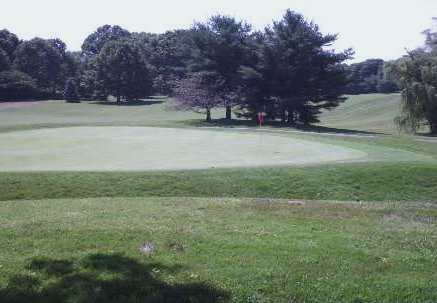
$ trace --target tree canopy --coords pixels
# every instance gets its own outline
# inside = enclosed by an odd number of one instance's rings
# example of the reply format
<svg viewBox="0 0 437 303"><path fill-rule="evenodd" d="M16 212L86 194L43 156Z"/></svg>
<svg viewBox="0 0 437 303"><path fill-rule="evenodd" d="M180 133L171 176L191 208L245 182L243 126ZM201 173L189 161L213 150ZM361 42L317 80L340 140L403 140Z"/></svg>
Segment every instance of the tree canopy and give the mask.
<svg viewBox="0 0 437 303"><path fill-rule="evenodd" d="M117 25L112 26L110 25L105 25L100 27L93 33L88 36L83 43L82 50L85 55L98 55L107 42L117 40L123 38L130 37L130 32Z"/></svg>
<svg viewBox="0 0 437 303"><path fill-rule="evenodd" d="M102 81L103 85L108 92L117 98L118 103L123 98L130 100L150 95L152 82L146 63L144 62L140 51L136 44L131 39L121 39L107 42L99 53L96 64L97 72L97 78Z"/></svg>
<svg viewBox="0 0 437 303"><path fill-rule="evenodd" d="M337 38L337 34L323 34L315 22L310 22L302 15L288 9L281 19L261 31L253 31L250 24L230 16L214 15L205 22L198 22L188 29L179 29L159 34L143 32L131 32L117 25L104 25L99 27L85 39L80 52L69 52L65 43L59 39L43 39L39 38L23 41L7 30L0 31L0 72L13 72L3 74L3 89L12 89L2 94L12 96L16 94L14 88L21 83L29 88L25 91L35 93L34 97L58 98L63 96L68 100L105 100L109 97L115 97L119 102L143 98L155 93L175 96L180 108L205 111L210 118L211 108L224 108L226 119L231 119L233 114L254 120L261 111L267 120L278 120L290 124L308 124L316 122L322 110L334 108L346 99L345 94L380 92L387 93L400 89L392 80L393 73L388 73L387 63L379 58L348 66L344 63L354 55L351 49L336 51L332 46ZM427 41L420 57L425 57L435 52L437 38L432 30L425 32Z"/></svg>
<svg viewBox="0 0 437 303"><path fill-rule="evenodd" d="M425 124L429 127L432 134L437 134L437 33L430 30L425 31L426 37L425 47L409 52L408 56L400 59L390 65L390 71L396 78L402 90L403 103L402 108L402 114L395 120L399 127L411 131L417 131Z"/></svg>

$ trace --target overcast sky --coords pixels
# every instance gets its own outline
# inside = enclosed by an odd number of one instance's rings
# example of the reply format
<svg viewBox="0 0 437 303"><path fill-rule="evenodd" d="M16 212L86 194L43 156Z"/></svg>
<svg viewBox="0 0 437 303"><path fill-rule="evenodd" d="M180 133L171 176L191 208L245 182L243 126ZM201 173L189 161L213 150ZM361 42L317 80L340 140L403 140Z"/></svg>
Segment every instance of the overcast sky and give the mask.
<svg viewBox="0 0 437 303"><path fill-rule="evenodd" d="M368 58L394 59L405 54L405 48L412 49L421 45L424 39L420 32L431 26L431 17L437 17L437 0L229 0L159 0L155 1L139 0L3 0L0 12L0 28L6 28L15 33L24 40L35 37L50 38L57 37L66 42L70 50L79 50L84 38L99 26L106 24L117 24L131 31L142 31L159 33L178 28L188 28L194 20L203 21L210 15L218 13L229 15L249 21L257 29L262 29L274 20L278 20L287 8L300 12L308 19L320 25L323 33L339 33L339 41L334 45L336 49L354 48L356 52L355 61L361 61Z"/></svg>

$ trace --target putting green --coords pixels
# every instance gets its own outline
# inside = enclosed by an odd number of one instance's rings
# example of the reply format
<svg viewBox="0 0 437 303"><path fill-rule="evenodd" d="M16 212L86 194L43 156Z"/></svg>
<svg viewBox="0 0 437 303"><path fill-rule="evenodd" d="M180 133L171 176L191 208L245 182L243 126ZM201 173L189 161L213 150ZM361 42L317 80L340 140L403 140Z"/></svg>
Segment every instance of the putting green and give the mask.
<svg viewBox="0 0 437 303"><path fill-rule="evenodd" d="M366 156L364 152L334 145L313 142L265 133L245 133L233 131L200 130L138 127L70 127L11 132L0 134L0 171L61 171L158 170L197 169L215 167L235 167L327 163L325 162L360 160Z"/></svg>

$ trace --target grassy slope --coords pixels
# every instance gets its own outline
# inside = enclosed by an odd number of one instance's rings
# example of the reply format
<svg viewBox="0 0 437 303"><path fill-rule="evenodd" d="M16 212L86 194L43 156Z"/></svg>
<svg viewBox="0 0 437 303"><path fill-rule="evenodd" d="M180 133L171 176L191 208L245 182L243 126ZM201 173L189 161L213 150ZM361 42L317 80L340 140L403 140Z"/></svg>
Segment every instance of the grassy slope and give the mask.
<svg viewBox="0 0 437 303"><path fill-rule="evenodd" d="M320 125L344 129L371 131L387 133L396 133L397 131L393 121L395 117L399 115L400 111L400 95L398 94L387 95L381 94L371 94L367 95L350 96L348 100L337 108L331 111L324 112L320 118L321 122Z"/></svg>
<svg viewBox="0 0 437 303"><path fill-rule="evenodd" d="M380 136L374 137L343 137L298 133L278 133L273 129L274 134L355 148L367 152L370 157L382 163L329 165L303 168L280 168L216 170L152 173L86 173L82 174L68 173L0 173L0 200L46 198L120 196L207 196L266 197L351 200L425 200L430 201L436 199L437 167L437 144L430 142L420 142L414 137ZM0 131L46 126L53 127L60 125L119 125L186 126L185 121L203 117L192 113L168 111L168 105L158 98L137 106L120 106L89 103L77 104L67 104L63 102L50 102L32 107L4 110L0 110ZM323 116L323 120L327 121L329 115L342 115L331 119L331 127L354 127L349 123L362 123L362 130L373 130L384 123L375 123L374 117L378 112L378 121L385 121L387 126L392 119L393 107L398 95L370 95L368 96L354 96L339 109ZM424 157L433 157L434 161L421 159ZM406 162L416 158L422 162ZM386 102L388 110L381 110ZM217 117L224 113L220 111L215 113ZM375 107L368 106L377 103Z"/></svg>
<svg viewBox="0 0 437 303"><path fill-rule="evenodd" d="M195 302L417 302L435 302L437 298L437 271L435 266L437 257L437 208L420 204L399 205L395 204L346 204L311 202L304 206L292 206L280 201L262 200L231 200L171 198L123 199L47 200L0 203L0 241L2 245L0 252L0 302L180 302L181 294ZM139 254L138 247L146 241L150 241L156 246L156 253L150 257Z"/></svg>
<svg viewBox="0 0 437 303"><path fill-rule="evenodd" d="M114 103L100 104L94 102L70 103L66 103L62 101L47 101L41 104L35 106L20 108L15 108L0 110L0 131L20 129L31 129L41 127L51 127L75 125L121 125L128 126L132 125L161 126L172 126L181 127L182 122L193 119L201 119L204 115L188 112L175 111L172 106L166 103L167 99L158 98L149 100L139 105L124 105L118 106Z"/></svg>
<svg viewBox="0 0 437 303"><path fill-rule="evenodd" d="M265 197L291 199L295 198L310 199L378 201L422 201L437 202L437 165L421 164L348 164L307 167L281 168L225 169L214 169L195 171L168 172L84 173L0 173L0 200L59 198L112 197L148 197L152 196L175 197Z"/></svg>

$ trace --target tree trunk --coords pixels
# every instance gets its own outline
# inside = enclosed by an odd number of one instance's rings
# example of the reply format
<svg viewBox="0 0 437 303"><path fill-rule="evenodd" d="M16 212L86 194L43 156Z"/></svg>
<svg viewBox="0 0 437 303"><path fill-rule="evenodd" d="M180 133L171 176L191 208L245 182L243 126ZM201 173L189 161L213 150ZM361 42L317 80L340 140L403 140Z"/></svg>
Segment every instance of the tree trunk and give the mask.
<svg viewBox="0 0 437 303"><path fill-rule="evenodd" d="M282 124L286 124L287 120L287 114L285 109L284 108L281 112L281 122Z"/></svg>
<svg viewBox="0 0 437 303"><path fill-rule="evenodd" d="M208 123L212 121L211 115L211 111L208 107L208 109L206 109L206 122L208 122Z"/></svg>
<svg viewBox="0 0 437 303"><path fill-rule="evenodd" d="M430 130L432 135L437 135L437 122L430 122Z"/></svg>
<svg viewBox="0 0 437 303"><path fill-rule="evenodd" d="M230 106L226 106L226 120L231 120L232 118L232 107Z"/></svg>
<svg viewBox="0 0 437 303"><path fill-rule="evenodd" d="M119 95L117 95L117 103L121 103L121 96Z"/></svg>

